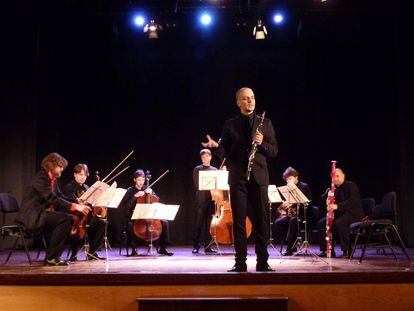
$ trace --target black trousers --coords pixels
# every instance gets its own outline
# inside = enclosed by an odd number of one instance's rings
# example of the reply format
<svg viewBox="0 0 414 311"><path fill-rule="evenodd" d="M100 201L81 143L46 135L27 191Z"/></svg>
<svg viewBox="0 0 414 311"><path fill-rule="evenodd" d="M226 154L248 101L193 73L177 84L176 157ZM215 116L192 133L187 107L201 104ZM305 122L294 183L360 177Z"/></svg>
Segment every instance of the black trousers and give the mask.
<svg viewBox="0 0 414 311"><path fill-rule="evenodd" d="M48 236L48 243L46 253L46 260L50 260L52 259L59 258L64 250L66 242L70 234L72 223L72 217L68 214L57 212L45 211L46 215L45 220L44 234Z"/></svg>
<svg viewBox="0 0 414 311"><path fill-rule="evenodd" d="M340 215L335 215L332 228L333 235L333 239L339 242L341 246L341 250L344 251L348 250L350 247L350 231L349 227L351 223L355 221L350 215L346 214L342 214ZM326 251L326 216L318 222L317 226L319 234L319 242L321 251Z"/></svg>
<svg viewBox="0 0 414 311"><path fill-rule="evenodd" d="M269 233L268 190L268 186L259 186L255 181L253 175L249 182L243 180L237 184L230 185L231 202L233 217L233 224L235 241L234 245L236 253L235 257L236 265L245 264L247 257L246 217L250 217L255 235L255 249L258 264L266 264L269 256L267 248Z"/></svg>
<svg viewBox="0 0 414 311"><path fill-rule="evenodd" d="M196 201L195 199L196 207L196 215L194 223L193 234L193 248L199 248L201 243L206 247L209 243L211 239L211 236L209 232L213 203L211 200L211 198L203 194L198 191L196 195Z"/></svg>
<svg viewBox="0 0 414 311"><path fill-rule="evenodd" d="M287 244L288 248L292 248L297 236L298 232L298 221L297 217L279 216L274 223L272 227L272 231L273 237L276 242L281 242L285 240Z"/></svg>
<svg viewBox="0 0 414 311"><path fill-rule="evenodd" d="M87 228L87 234L89 242L89 253L93 254L101 247L104 239L105 231L105 220L99 217L95 216L91 218L91 219ZM71 254L71 258L77 255L79 247L79 240L71 238L70 240Z"/></svg>
<svg viewBox="0 0 414 311"><path fill-rule="evenodd" d="M168 221L162 220L161 219L162 231L158 239L159 240L156 240L154 244L161 248L161 249L166 247L169 243L169 225ZM128 224L127 233L128 237L127 238L131 247L135 249L140 245L142 245L146 242L139 239L135 234L133 230L134 225L134 221L130 221Z"/></svg>

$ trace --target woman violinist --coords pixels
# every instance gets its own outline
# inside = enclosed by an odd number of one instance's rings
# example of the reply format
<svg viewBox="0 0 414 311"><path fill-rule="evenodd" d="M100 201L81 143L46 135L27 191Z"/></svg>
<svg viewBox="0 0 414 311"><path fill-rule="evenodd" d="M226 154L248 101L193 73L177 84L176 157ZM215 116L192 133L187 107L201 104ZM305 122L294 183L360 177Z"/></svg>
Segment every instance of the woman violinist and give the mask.
<svg viewBox="0 0 414 311"><path fill-rule="evenodd" d="M132 248L132 256L137 255L137 251L136 251L138 244L143 242L143 240L137 237L134 232L134 225L135 221L131 220L132 215L138 200L148 195L152 196L157 198L157 197L151 188L147 188L146 181L146 175L142 169L137 169L134 174L134 185L128 188L126 193L121 202L118 208L124 213L125 219L124 226L127 227L127 232ZM164 255L171 256L174 254L166 249L168 234L168 221L161 220L162 229L158 239L156 241L158 245L158 253Z"/></svg>

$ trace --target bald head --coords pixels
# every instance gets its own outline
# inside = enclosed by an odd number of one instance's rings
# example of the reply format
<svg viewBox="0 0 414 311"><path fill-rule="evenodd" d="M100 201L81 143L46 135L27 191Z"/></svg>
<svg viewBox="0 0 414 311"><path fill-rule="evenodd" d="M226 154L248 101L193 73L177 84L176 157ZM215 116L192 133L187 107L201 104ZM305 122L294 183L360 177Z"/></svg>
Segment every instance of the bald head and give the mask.
<svg viewBox="0 0 414 311"><path fill-rule="evenodd" d="M236 101L241 113L245 115L249 115L253 113L255 108L255 97L252 89L251 89L247 87L243 87L236 92Z"/></svg>

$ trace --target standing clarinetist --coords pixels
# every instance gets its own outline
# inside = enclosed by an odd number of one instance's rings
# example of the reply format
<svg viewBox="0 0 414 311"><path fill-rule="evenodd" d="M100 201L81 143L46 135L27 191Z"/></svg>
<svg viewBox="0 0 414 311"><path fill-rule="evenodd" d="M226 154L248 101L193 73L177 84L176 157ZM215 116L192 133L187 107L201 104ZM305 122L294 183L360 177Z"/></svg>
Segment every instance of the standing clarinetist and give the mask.
<svg viewBox="0 0 414 311"><path fill-rule="evenodd" d="M269 235L268 195L267 190L269 183L269 178L267 164L267 159L277 155L277 145L274 128L270 120L263 117L262 121L254 112L255 108L255 97L253 91L249 88L242 88L236 92L237 105L241 111L239 115L226 121L224 125L220 143L216 142L207 134L208 142L201 144L206 148L218 148L216 153L221 158L226 157L229 174L229 182L232 205L235 241L234 245L236 253L234 267L228 272L247 272L247 267L246 263L247 253L246 222L246 215L249 214L256 235L255 248L257 258L256 271L273 271L267 262L268 258L267 243ZM251 175L247 180L247 173L252 142L257 147L251 165ZM261 131L256 130L262 122Z"/></svg>

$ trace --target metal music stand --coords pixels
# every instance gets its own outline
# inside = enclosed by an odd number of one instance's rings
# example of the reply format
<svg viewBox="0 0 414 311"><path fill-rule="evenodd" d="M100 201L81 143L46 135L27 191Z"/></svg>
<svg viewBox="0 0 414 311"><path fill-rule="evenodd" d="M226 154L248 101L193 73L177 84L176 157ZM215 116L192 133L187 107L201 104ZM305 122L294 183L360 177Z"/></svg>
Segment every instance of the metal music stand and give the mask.
<svg viewBox="0 0 414 311"><path fill-rule="evenodd" d="M308 241L308 235L306 214L310 201L297 186L293 183L289 183L285 186L278 188L289 204L297 204L297 213L298 233L297 237L294 243L297 247L297 250L290 258L301 254L305 256L311 256L312 260L316 259L321 261L327 264L330 264L321 258L317 255L310 249L310 245ZM304 240L300 235L300 222L302 221L304 224ZM303 221L300 217L300 205L304 206Z"/></svg>
<svg viewBox="0 0 414 311"><path fill-rule="evenodd" d="M273 240L272 230L272 226L274 223L272 220L272 204L275 203L282 203L283 201L277 188L276 185L269 185L268 187L269 211L269 238L267 244L269 246L276 250L276 248L273 243L274 239Z"/></svg>
<svg viewBox="0 0 414 311"><path fill-rule="evenodd" d="M179 205L168 205L156 202L158 203L142 204L136 204L131 220L135 220L140 219L146 220L150 222L149 233L149 244L147 252L147 255L151 255L155 254L154 251L154 247L152 241L153 234L152 225L153 220L166 220L170 221L174 220L179 208Z"/></svg>

